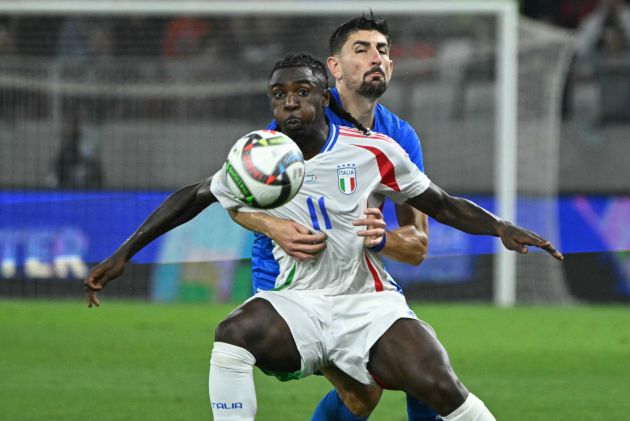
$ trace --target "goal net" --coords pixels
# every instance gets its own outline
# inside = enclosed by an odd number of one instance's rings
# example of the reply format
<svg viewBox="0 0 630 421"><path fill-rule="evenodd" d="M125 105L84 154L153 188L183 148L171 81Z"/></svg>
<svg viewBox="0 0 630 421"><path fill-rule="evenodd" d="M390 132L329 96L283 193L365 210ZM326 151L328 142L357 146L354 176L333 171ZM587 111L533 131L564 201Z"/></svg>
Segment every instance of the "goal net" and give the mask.
<svg viewBox="0 0 630 421"><path fill-rule="evenodd" d="M556 205L560 89L566 66L567 35L543 25L515 18L515 5L502 1L342 2L164 2L138 1L100 2L0 2L0 189L0 247L3 269L0 278L23 282L83 274L94 263L108 255L171 190L208 176L221 166L232 143L244 133L265 126L271 120L265 83L272 64L287 52L307 51L323 59L327 58L327 39L337 25L372 9L377 16L387 18L391 30L394 77L382 102L413 125L422 140L426 171L433 180L449 192L467 197L542 234L559 245ZM528 257L500 254L497 240L466 235L431 222L429 259L417 269L389 261L391 271L403 284L410 299L494 301L500 303L570 301L559 264L543 253L533 251ZM155 297L171 298L183 276L211 284L219 296L229 295L229 280L244 270L228 263L246 257L249 239L212 210L140 255L138 262L150 264L140 273ZM505 40L506 32L518 41L518 72ZM221 262L208 272L203 265L210 260ZM237 238L228 247L225 238Z"/></svg>

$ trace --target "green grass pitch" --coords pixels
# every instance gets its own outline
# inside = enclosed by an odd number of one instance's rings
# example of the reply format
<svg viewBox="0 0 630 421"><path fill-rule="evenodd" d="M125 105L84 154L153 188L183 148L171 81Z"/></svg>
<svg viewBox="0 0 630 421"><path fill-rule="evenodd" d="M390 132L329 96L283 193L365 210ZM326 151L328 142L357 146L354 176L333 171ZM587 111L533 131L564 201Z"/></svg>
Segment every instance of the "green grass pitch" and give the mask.
<svg viewBox="0 0 630 421"><path fill-rule="evenodd" d="M212 420L207 391L208 362L214 326L232 309L230 305L174 305L116 302L106 298L99 309L89 309L80 301L57 302L0 300L0 421L42 420ZM421 305L412 306L418 315L433 325L449 352L454 367L466 385L485 401L499 420L613 420L630 419L630 309L621 307L522 307L508 310L474 305ZM260 420L308 420L313 408L330 386L316 375L300 381L281 383L256 371ZM406 421L403 393L387 391L371 420Z"/></svg>

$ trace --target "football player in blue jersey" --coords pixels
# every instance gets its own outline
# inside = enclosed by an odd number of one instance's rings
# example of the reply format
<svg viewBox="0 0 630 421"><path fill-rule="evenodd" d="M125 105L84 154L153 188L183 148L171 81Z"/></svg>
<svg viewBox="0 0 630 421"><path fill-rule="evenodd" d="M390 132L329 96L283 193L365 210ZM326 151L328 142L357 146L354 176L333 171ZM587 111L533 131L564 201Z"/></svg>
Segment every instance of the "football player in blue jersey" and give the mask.
<svg viewBox="0 0 630 421"><path fill-rule="evenodd" d="M393 63L389 56L391 44L387 22L372 15L353 18L339 26L330 37L328 67L335 80L335 86L331 91L331 103L326 112L327 119L336 125L353 127L356 123L373 131L385 134L397 141L420 170L424 171L420 140L414 129L407 123L377 101L385 92L393 71ZM272 254L272 239L291 256L303 260L315 258L325 245L325 236L320 233L314 233L292 221L281 221L263 214L233 214L234 219L246 228L257 231L252 256L252 280L254 292L272 289L278 273L278 266ZM382 393L382 389L357 384L333 367L321 371L336 386L320 402L315 410L312 421L336 420L347 421L366 419L376 406ZM423 261L427 251L428 239L428 222L426 216L407 205L395 205L399 228L387 231L382 243L376 246L384 256L405 263L417 265ZM434 410L412 396L407 396L407 410L410 421L431 421L439 418ZM366 224L366 246L373 234L378 234L384 227L379 209L368 209L367 219L359 222ZM268 128L275 129L275 121Z"/></svg>

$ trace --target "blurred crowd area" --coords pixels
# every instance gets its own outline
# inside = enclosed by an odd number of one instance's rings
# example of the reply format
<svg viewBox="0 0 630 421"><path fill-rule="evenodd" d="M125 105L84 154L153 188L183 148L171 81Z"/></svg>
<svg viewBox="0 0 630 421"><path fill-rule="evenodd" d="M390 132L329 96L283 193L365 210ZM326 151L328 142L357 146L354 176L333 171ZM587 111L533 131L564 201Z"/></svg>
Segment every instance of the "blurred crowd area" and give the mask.
<svg viewBox="0 0 630 421"><path fill-rule="evenodd" d="M522 14L531 18L541 20L552 24L571 29L576 29L587 15L589 15L597 7L601 0L520 0L520 9Z"/></svg>
<svg viewBox="0 0 630 421"><path fill-rule="evenodd" d="M343 18L267 16L192 17L184 16L163 17L75 16L28 16L0 17L0 73L5 77L0 82L0 118L24 117L41 119L50 117L52 103L45 96L55 89L63 93L63 108L90 108L90 118L173 118L202 119L209 115L230 118L239 112L255 116L269 115L262 87L271 66L287 52L306 51L326 60L328 36ZM435 26L414 22L414 18L399 17L392 29L396 40L390 55L401 63L435 57L439 51L438 39L444 35L434 31ZM464 20L452 28L441 28L460 38L472 36L493 44L491 34ZM216 106L210 99L228 98ZM188 97L185 105L178 104L177 99Z"/></svg>
<svg viewBox="0 0 630 421"><path fill-rule="evenodd" d="M233 42L250 34L258 34L262 32L246 30L255 26L264 29L266 40L292 50L291 37L286 36L287 27L275 24L277 18L252 17L235 19L192 17L110 17L104 18L31 16L0 16L0 54L14 54L34 56L99 57L117 56L122 57L137 57L160 56L178 58L212 51L219 53L231 44L213 42L218 39L229 39ZM520 11L525 16L565 28L575 29L600 6L607 3L629 3L625 0L614 1L606 0L520 0ZM328 26L323 18L313 18L296 26L316 32ZM250 44L249 40L242 39L244 44ZM427 54L416 50L416 54Z"/></svg>
<svg viewBox="0 0 630 421"><path fill-rule="evenodd" d="M253 129L266 127L271 118L265 83L273 64L287 52L307 51L325 60L329 33L355 15L325 16L70 16L26 14L0 17L0 191L1 220L0 255L8 263L0 277L14 278L21 259L33 257L40 274L26 277L45 278L55 273L51 266L36 264L55 260L49 256L79 256L75 275L80 278L88 262L98 260L116 246L163 198L162 194L206 177L222 165L234 140ZM584 251L625 250L630 170L626 159L630 154L630 0L520 0L518 91L518 164L519 222L555 239L577 232L590 248L576 250L576 265L567 265L570 277L584 279L585 290L592 290L592 279L606 278L627 296L628 255L614 256L614 265L597 253L585 257ZM496 188L497 65L497 18L491 14L457 15L388 15L393 43L394 77L381 102L411 123L422 140L425 165L431 177L449 191L488 200ZM441 248L450 256L464 256L458 264L449 256L448 273L436 261L434 273L463 279L473 270L480 279L489 280L492 264L485 252L474 262L464 240L432 226L432 254ZM549 297L548 279L559 279L558 270L544 257L519 266L518 276L529 279L522 284L540 297ZM206 260L192 245L190 233L174 238L164 250L178 255L165 258L158 247L151 253L167 262L184 261L187 253L192 261ZM232 226L213 217L198 232ZM175 266L163 266L167 286L180 274ZM472 292L490 295L491 285L474 283ZM219 279L231 279L234 275L218 266ZM224 249L231 232L216 236ZM146 284L148 265L136 277ZM186 276L206 283L196 272ZM123 283L124 294L131 290Z"/></svg>
<svg viewBox="0 0 630 421"><path fill-rule="evenodd" d="M574 31L575 40L572 60L566 80L563 95L562 113L565 120L573 116L576 102L590 102L594 107L590 112L593 126L630 122L630 2L623 0L521 0L521 11L523 15ZM590 84L594 86L576 93L576 88Z"/></svg>
<svg viewBox="0 0 630 421"><path fill-rule="evenodd" d="M20 78L29 76L44 84L39 91L52 90L46 83L66 83L64 101L73 96L83 98L100 96L98 104L89 104L91 117L129 117L128 106L143 107L142 114L159 119L178 112L192 119L223 112L227 117L247 106L236 99L232 108L213 109L212 104L201 102L184 110L173 102L156 100L123 104L107 101L128 86L119 85L115 92L110 84L134 84L143 83L184 84L223 81L225 85L207 88L212 96L242 94L251 85L243 86L242 81L262 80L274 61L287 52L305 50L325 59L327 37L314 34L329 34L339 22L325 17L303 16L298 19L274 16L212 17L164 16L108 16L0 15L0 74L17 76L17 91L11 92L11 78L1 83L0 118L12 117L15 113L37 118L48 117L51 101L31 96L38 89L27 85L29 92L22 95L20 89L29 82ZM524 16L573 32L575 41L573 61L566 79L563 103L563 116L570 117L574 108L575 84L597 81L597 92L589 91L601 114L593 117L601 122L630 120L630 59L630 0L519 0L520 12ZM391 55L397 64L397 75L428 79L436 75L418 66L419 60L455 58L455 62L442 66L440 72L457 73L455 82L465 89L466 73L478 79L494 77L494 58L490 57L464 69L455 68L483 49L493 50L496 42L493 30L462 18L443 26L433 24L428 15L425 20L414 18L398 19L392 27L394 42ZM264 107L264 98L245 111L255 114ZM143 91L154 87L136 86L130 96L143 97ZM85 88L76 83L93 83L92 95L85 95ZM445 33L451 41L446 49L443 42ZM180 90L177 94L181 96L191 93ZM69 106L75 108L76 97ZM201 91L192 92L201 98Z"/></svg>
<svg viewBox="0 0 630 421"><path fill-rule="evenodd" d="M29 16L3 17L0 24L0 51L4 54L14 54L34 56L88 57L93 58L117 56L122 57L152 57L161 55L165 57L179 58L202 53L211 47L220 50L222 46L212 42L213 35L220 34L220 38L241 37L245 32L239 29L239 25L254 25L270 23L260 18L233 20L228 21L220 18L186 17L97 17L75 16L71 17Z"/></svg>
<svg viewBox="0 0 630 421"><path fill-rule="evenodd" d="M187 16L153 17L24 15L2 18L0 26L0 124L5 124L4 136L13 144L9 153L25 163L19 166L9 163L0 167L0 185L12 187L109 188L173 188L185 181L206 175L197 168L217 168L232 142L253 127L265 127L271 119L266 91L266 79L274 63L288 52L308 51L325 61L328 53L328 37L338 25L355 16ZM460 96L449 91L457 91L467 73L490 85L494 77L494 53L496 46L496 18L491 15L457 17L425 15L388 17L394 43L390 54L396 63L396 84L387 96L408 110L408 115L420 115L416 87L443 79L449 96L458 106L444 114L464 115ZM203 151L213 148L211 156L203 160ZM167 160L176 160L177 165L165 165Z"/></svg>
<svg viewBox="0 0 630 421"><path fill-rule="evenodd" d="M260 64L266 71L271 58L276 59L284 52L299 48L292 41L304 45L304 39L278 30L281 26L271 19L259 18L185 17L124 17L110 16L100 17L78 16L67 17L35 16L3 17L0 23L0 55L5 57L0 69L3 74L16 76L18 91L21 86L18 79L31 77L43 84L38 91L52 90L45 82L59 84L65 100L70 99L70 107L87 98L99 98L99 108L89 112L95 118L112 116L102 114L107 111L116 113L112 117L122 118L132 116L124 106L107 100L125 95L124 88L130 88L128 97L143 98L166 96L160 94L160 84L189 84L197 82L248 80L255 75L261 79ZM26 109L14 104L8 107L0 105L2 115L15 112L32 117L46 118L50 110L47 101L33 97L16 99L29 105ZM163 118L169 114L161 107L170 107L169 102L150 101L142 113L148 117ZM319 20L305 18L299 26L317 31ZM203 106L185 110L188 116L194 118ZM179 90L178 96L202 96L197 92ZM25 88L36 94L36 82ZM126 107L143 105L127 101ZM85 87L91 83L91 91ZM154 86L142 85L152 82ZM21 79L22 85L29 82Z"/></svg>
<svg viewBox="0 0 630 421"><path fill-rule="evenodd" d="M270 117L264 82L274 62L287 52L304 51L326 58L328 36L339 23L353 16L302 16L298 19L288 16L94 16L28 15L0 16L0 123L5 124L4 137L13 142L9 153L30 163L18 167L9 162L0 169L0 185L12 187L53 186L58 187L171 188L203 174L191 171L209 132L216 138L233 139L248 128L265 126ZM437 170L460 158L454 151L468 151L480 160L470 170L476 174L451 180L448 174L439 174L447 186L463 190L488 190L493 182L482 157L491 156L493 146L460 142L462 134L481 139L492 138L496 55L496 21L485 25L493 16L446 18L416 15L388 17L394 41L391 52L396 67L394 81L383 102L406 117L420 132L428 163ZM558 31L570 41L570 61L562 72L561 112L564 120L562 142L572 142L560 162L560 190L600 190L612 179L611 190L619 191L624 182L616 164L627 151L617 141L630 135L630 0L520 0L520 14ZM527 96L546 95L541 72L558 73L545 62L558 59L564 48L554 44L548 51L520 55L521 73L529 72L521 83L519 108L526 117L548 118L548 107L534 104ZM600 178L574 176L577 169L595 168L587 159L595 149L607 163ZM149 174L158 161L177 154L186 163L171 173ZM230 144L215 145L214 166ZM186 137L187 143L172 151L173 139ZM560 43L555 35L544 34L540 42ZM132 157L138 158L133 164L122 163ZM53 176L42 176L43 168ZM540 82L540 91L531 88Z"/></svg>
<svg viewBox="0 0 630 421"><path fill-rule="evenodd" d="M625 158L630 152L630 40L630 3L626 0L521 0L521 11L524 15L569 29L572 34L572 50L562 89L561 112L562 118L559 169L561 191L611 193L626 195L630 192L630 171ZM592 181L596 178L602 181Z"/></svg>

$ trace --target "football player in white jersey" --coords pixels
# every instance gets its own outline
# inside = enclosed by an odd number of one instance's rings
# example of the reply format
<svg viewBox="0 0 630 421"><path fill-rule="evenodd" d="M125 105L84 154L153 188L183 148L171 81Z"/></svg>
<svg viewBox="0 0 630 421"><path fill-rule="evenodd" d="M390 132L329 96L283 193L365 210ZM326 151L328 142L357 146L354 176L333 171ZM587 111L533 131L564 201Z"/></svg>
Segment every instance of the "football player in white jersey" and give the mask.
<svg viewBox="0 0 630 421"><path fill-rule="evenodd" d="M482 402L467 390L455 375L444 349L430 329L415 317L375 254L364 247L363 241L350 226L366 207L379 205L385 195L400 203L405 202L443 223L473 234L499 236L507 249L527 254L528 246L540 247L559 260L563 257L550 243L533 233L504 221L467 200L450 196L424 176L392 140L379 134L367 134L329 124L323 113L329 99L324 66L307 55L291 55L275 65L269 81L269 93L274 116L281 131L293 138L300 147L306 160L306 174L321 183L306 184L292 201L267 213L293 220L327 234L327 246L317 260L302 262L289 256L278 247L273 251L280 262L281 273L276 280L276 290L260 292L237 309L218 326L211 360L210 391L215 420L252 420L257 412L252 372L253 365L285 379L299 378L311 374L328 365L335 365L360 383L380 385L404 391L424 400L447 420L491 420L495 419ZM234 200L225 183L225 173L221 171L213 177L211 191L225 207L250 211Z"/></svg>
<svg viewBox="0 0 630 421"><path fill-rule="evenodd" d="M317 171L330 172L336 180L336 192L358 199L353 207L351 201L326 199L333 190L328 186L309 190L310 194L296 199L303 201L294 210L302 222L315 224L309 213L309 196L321 229L342 239L330 241L327 259L333 266L343 259L347 272L333 268L327 273L307 270L312 263L300 263L280 254L285 275L278 278L279 291L255 297L236 310L217 328L211 366L210 386L215 420L251 420L255 416L256 404L252 373L253 365L286 378L300 377L331 364L340 366L357 381L403 390L427 402L445 416L445 420L493 419L483 404L465 389L453 372L445 352L430 328L420 322L407 306L402 295L394 291L393 282L374 254L364 249L362 240L350 239L348 228L336 225L336 221L349 224L358 210L381 201L383 195L408 203L442 222L470 233L499 236L507 248L525 254L529 245L543 248L559 260L563 257L549 242L530 232L507 223L466 200L449 196L420 173L392 141L379 134L368 144L359 132L328 125L323 110L329 99L324 65L307 55L298 55L279 62L271 77L270 90L274 115L281 129L297 141L309 163L313 162ZM121 275L128 260L143 247L161 234L191 219L217 199L209 187L213 181L217 195L230 207L230 195L222 195L220 172L217 179L210 178L182 189L170 196L114 254L92 270L84 284L89 305L100 305L96 294L110 281ZM363 150L361 160L348 163L342 153L337 161L334 154L348 147ZM379 175L367 181L372 190L359 188L363 171Z"/></svg>
<svg viewBox="0 0 630 421"><path fill-rule="evenodd" d="M395 141L378 133L372 133L368 136L356 129L331 124L325 124L326 141L323 145L313 142L300 145L303 150L311 150L310 158L306 163L306 179L296 197L283 206L265 211L273 216L294 221L314 231L327 233L327 246L315 260L305 263L290 257L278 245L274 250L274 255L280 266L280 272L275 282L275 289L315 290L326 295L357 294L378 291L399 291L399 287L386 272L376 252L364 247L363 239L356 234L359 229L352 222L362 218L365 208L380 208L386 195L392 198L417 196L429 186L429 179L411 161ZM240 202L230 198L229 190L225 190L225 172L220 172L213 180L212 191L226 209L240 208ZM272 102L281 102L285 94L279 84L271 86ZM299 117L289 113L287 126L292 127L302 123ZM407 201L399 198L398 202ZM313 145L319 149L312 150Z"/></svg>
<svg viewBox="0 0 630 421"><path fill-rule="evenodd" d="M378 102L380 96L385 93L392 74L393 64L389 56L391 45L387 21L377 18L371 13L349 20L338 26L330 37L328 67L335 79L335 86L331 91L331 101L325 116L333 123L340 126L363 127L388 135L400 144L419 169L425 171L420 140L413 127ZM291 256L303 260L315 259L325 246L325 234L300 225L294 221L284 220L260 213L232 212L234 220L245 227L256 232L252 253L252 284L254 292L272 289L280 269L273 255L273 244L279 245ZM365 235L365 245L382 255L399 262L418 265L425 259L428 246L428 221L426 216L407 204L396 204L396 223L382 235L386 223L379 208L367 208L366 215L359 223L366 227L359 235ZM378 403L383 390L376 386L366 386L356 382L334 367L321 369L322 373L335 387L321 399L314 411L311 421L357 421L366 420ZM409 421L434 421L439 418L436 412L420 401L407 394L407 411ZM275 129L275 121L267 127Z"/></svg>

